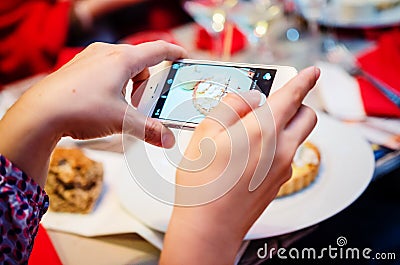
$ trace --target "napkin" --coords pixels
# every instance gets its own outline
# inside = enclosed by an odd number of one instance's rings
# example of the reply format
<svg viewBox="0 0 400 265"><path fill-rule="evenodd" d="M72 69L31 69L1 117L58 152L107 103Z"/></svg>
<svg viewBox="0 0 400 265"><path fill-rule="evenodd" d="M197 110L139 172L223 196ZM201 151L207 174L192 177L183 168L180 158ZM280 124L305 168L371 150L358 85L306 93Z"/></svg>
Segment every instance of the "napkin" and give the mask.
<svg viewBox="0 0 400 265"><path fill-rule="evenodd" d="M394 30L394 31L383 34L374 48L365 52L358 56L359 63L363 70L371 74L388 85L393 88L394 92L400 96L400 81L399 77L400 61L400 30ZM357 77L357 81L359 86L364 108L367 115L372 116L379 116L400 118L400 109L392 102L384 96L381 92L365 79L361 77Z"/></svg>
<svg viewBox="0 0 400 265"><path fill-rule="evenodd" d="M39 225L39 229L36 237L29 261L29 265L35 265L48 264L57 265L62 263L54 247L50 238L47 233L46 229L41 225Z"/></svg>
<svg viewBox="0 0 400 265"><path fill-rule="evenodd" d="M365 102L371 99L365 94L369 92L361 92L360 84L358 80L351 76L343 69L337 65L321 61L316 64L321 70L321 75L315 91L315 100L309 103L312 107L321 109L322 108L332 116L345 122L356 129L368 140L373 143L395 150L400 150L400 118L378 117L369 116L372 106L376 106L374 102L370 103ZM391 108L389 104L383 106ZM385 98L381 100L387 103ZM373 90L376 88L369 88ZM387 110L387 108L382 109Z"/></svg>

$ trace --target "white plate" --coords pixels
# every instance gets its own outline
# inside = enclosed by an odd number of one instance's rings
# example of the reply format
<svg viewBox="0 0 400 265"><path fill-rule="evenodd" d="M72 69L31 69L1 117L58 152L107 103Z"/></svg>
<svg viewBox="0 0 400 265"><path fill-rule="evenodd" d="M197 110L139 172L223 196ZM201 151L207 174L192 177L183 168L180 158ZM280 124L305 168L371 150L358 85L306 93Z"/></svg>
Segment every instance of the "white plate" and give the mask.
<svg viewBox="0 0 400 265"><path fill-rule="evenodd" d="M274 200L253 226L247 234L246 239L264 238L292 232L318 223L334 215L344 209L360 196L368 185L372 177L374 168L374 157L370 145L354 130L336 121L324 114L318 114L319 120L317 127L310 137L311 141L317 145L321 153L321 168L318 176L313 184L298 193L282 198ZM162 232L166 231L172 210L172 206L163 203L155 199L142 190L131 177L127 167L121 167L121 173L123 177L117 193L124 207L134 216L152 228ZM166 174L168 179L174 179L174 168L166 161L162 160L163 154L162 150L145 144L150 155L155 158L152 163ZM139 141L135 141L125 147L127 159L135 159L139 165L141 155L135 151L142 150L144 144ZM150 172L142 165L140 173L146 176ZM185 144L188 139L184 139Z"/></svg>
<svg viewBox="0 0 400 265"><path fill-rule="evenodd" d="M346 0L331 0L327 7L323 10L318 22L323 25L336 27L351 28L385 27L400 24L400 5L398 4L389 9L377 11L375 7L377 4L377 0L363 1L353 1L353 2ZM296 0L301 15L308 20L312 19L312 15L309 11L308 3L315 0ZM347 4L347 8L343 6ZM391 1L395 3L395 0Z"/></svg>

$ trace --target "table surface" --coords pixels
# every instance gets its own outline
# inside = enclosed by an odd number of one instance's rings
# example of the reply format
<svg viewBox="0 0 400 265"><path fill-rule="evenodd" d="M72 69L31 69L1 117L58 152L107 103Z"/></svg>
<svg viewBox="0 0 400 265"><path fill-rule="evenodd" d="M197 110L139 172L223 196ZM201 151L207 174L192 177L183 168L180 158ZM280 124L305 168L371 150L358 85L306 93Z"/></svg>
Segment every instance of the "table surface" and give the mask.
<svg viewBox="0 0 400 265"><path fill-rule="evenodd" d="M94 264L98 265L121 264L133 264L150 265L157 264L159 259L160 251L136 234L126 234L106 236L90 238L56 231L47 230L49 235L62 263L66 265L71 264Z"/></svg>
<svg viewBox="0 0 400 265"><path fill-rule="evenodd" d="M128 234L88 238L56 231L49 230L48 233L63 264L157 264L160 253L161 252L136 234ZM283 64L292 65L300 69L313 64L315 60L319 59L321 54L312 47L307 40L307 36L294 43L281 40L284 30L292 25L290 20L283 19L281 23L277 23L271 30L272 38L268 41L275 47L273 50L274 60L264 62L267 64ZM192 58L201 59L221 59L211 57L210 52L197 50L194 46L193 39L194 41L195 28L193 24L189 24L177 28L172 31L176 41L188 50ZM224 58L230 61L256 63L260 63L260 57L255 56L254 51L247 49L229 58ZM318 100L311 95L309 100L318 109ZM26 86L27 83L23 83L18 86ZM359 42L364 45L366 42ZM310 53L315 55L310 57Z"/></svg>

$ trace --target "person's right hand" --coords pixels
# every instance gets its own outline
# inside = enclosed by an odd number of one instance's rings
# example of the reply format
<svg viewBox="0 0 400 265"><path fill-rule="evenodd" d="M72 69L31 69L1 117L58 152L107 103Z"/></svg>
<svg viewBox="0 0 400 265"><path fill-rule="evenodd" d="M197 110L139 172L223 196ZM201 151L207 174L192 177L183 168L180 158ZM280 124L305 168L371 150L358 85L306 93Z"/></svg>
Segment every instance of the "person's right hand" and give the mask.
<svg viewBox="0 0 400 265"><path fill-rule="evenodd" d="M135 84L148 78L149 74L148 68L166 60L173 61L187 56L186 52L182 47L163 41L154 41L137 45L119 44L95 43L91 44L69 62L34 86L21 97L18 104L36 111L53 123L49 130L55 130L54 134L59 134L63 136L70 136L76 139L88 139L107 136L116 133L121 133L124 121L125 127L130 128L129 133L154 145L170 148L174 143L174 134L156 119L150 118L132 108L127 109L128 105L123 96L128 81L132 79Z"/></svg>
<svg viewBox="0 0 400 265"><path fill-rule="evenodd" d="M320 73L317 68L311 67L302 71L282 88L268 98L268 104L258 107L260 95L256 93L248 93L242 97L232 94L226 97L220 105L197 127L186 151L181 170L177 170L176 183L187 186L197 186L206 185L220 178L238 180L236 184L221 197L215 198L215 189L206 190L198 201L198 194L181 192L181 188L177 188L176 200L178 203L192 201L201 205L189 207L175 206L165 239L164 249L161 258L161 264L233 264L236 253L246 233L276 195L281 185L291 177L291 163L297 148L306 138L315 126L317 120L315 112L302 104L303 99L316 83ZM272 166L268 172L268 165ZM276 140L276 151L274 144Z"/></svg>
<svg viewBox="0 0 400 265"><path fill-rule="evenodd" d="M0 122L0 138L6 140L0 141L0 152L16 164L29 175L33 177L39 185L44 186L47 174L47 164L51 151L62 136L70 136L77 139L87 139L106 136L116 133L121 133L124 123L129 130L124 131L152 144L165 147L172 147L175 141L173 133L157 120L147 117L132 108L128 108L123 92L129 80L138 81L146 77L147 68L155 65L165 60L173 60L187 56L185 51L182 47L162 41L157 41L140 44L135 46L124 44L117 45L102 43L96 43L92 44L65 65L36 84L25 93L21 97L6 114ZM31 158L33 150L35 159Z"/></svg>

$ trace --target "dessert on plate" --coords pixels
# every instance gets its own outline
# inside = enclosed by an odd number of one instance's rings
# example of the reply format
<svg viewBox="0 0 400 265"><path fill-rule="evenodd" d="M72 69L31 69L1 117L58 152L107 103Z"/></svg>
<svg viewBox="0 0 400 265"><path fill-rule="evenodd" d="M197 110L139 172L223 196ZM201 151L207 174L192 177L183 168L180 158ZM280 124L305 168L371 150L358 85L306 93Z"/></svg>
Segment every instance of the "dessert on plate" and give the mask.
<svg viewBox="0 0 400 265"><path fill-rule="evenodd" d="M87 157L80 149L74 148L56 148L52 154L45 190L50 199L50 210L57 212L88 213L92 211L101 192L103 183L103 168L102 164Z"/></svg>
<svg viewBox="0 0 400 265"><path fill-rule="evenodd" d="M292 175L290 179L282 185L278 193L277 197L279 197L291 194L301 190L308 186L314 181L318 174L320 163L320 153L317 147L311 142L307 141L300 146L296 152L295 156L292 163Z"/></svg>

